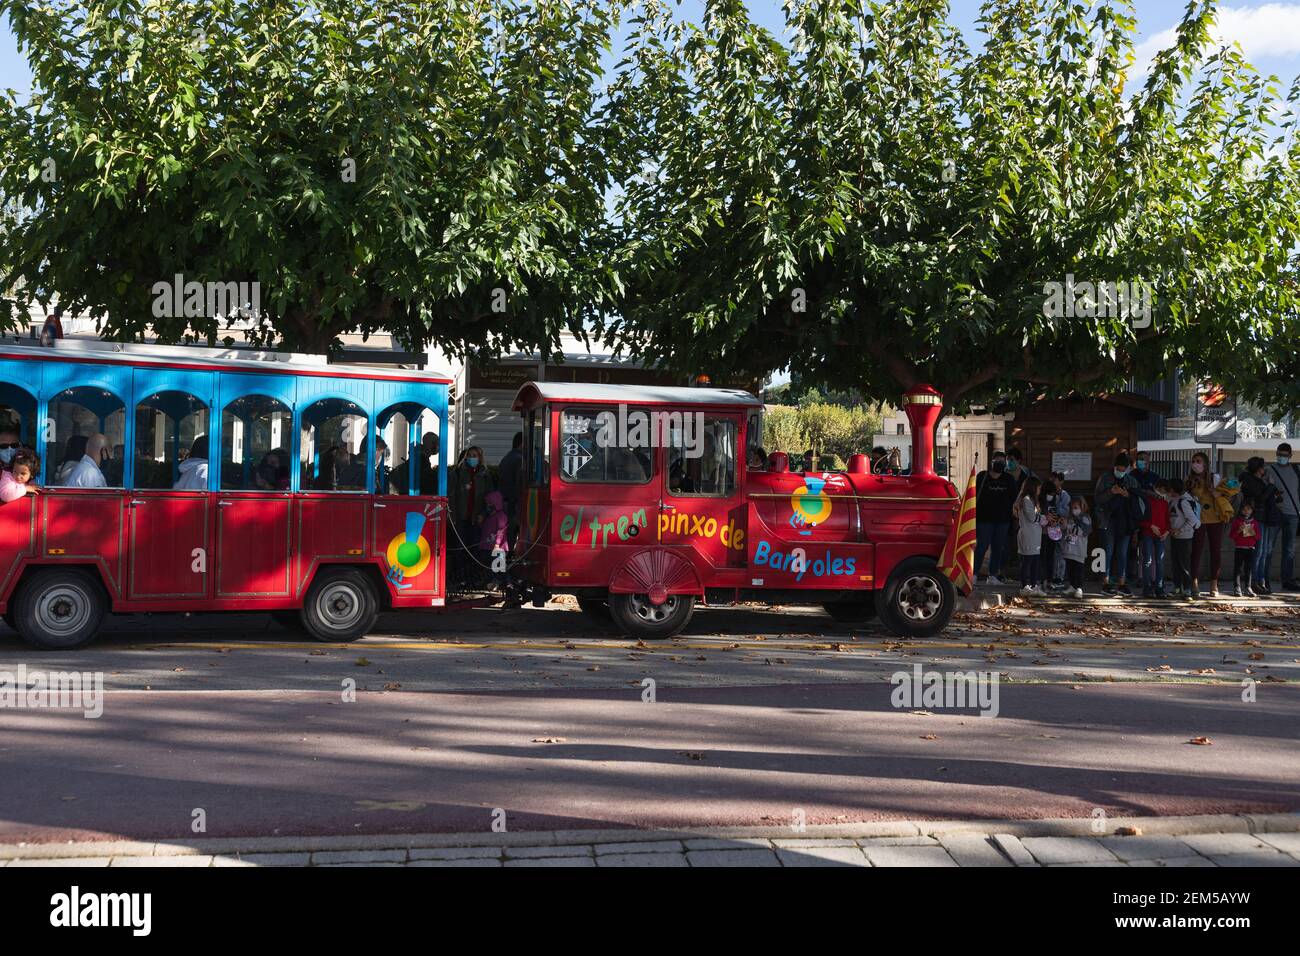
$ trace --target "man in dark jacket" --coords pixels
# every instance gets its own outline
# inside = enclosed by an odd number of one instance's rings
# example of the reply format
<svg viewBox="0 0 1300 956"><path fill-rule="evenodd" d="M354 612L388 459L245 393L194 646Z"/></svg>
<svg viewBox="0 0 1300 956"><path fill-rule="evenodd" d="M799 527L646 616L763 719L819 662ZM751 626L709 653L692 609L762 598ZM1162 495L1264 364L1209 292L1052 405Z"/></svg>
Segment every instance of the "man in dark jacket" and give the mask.
<svg viewBox="0 0 1300 956"><path fill-rule="evenodd" d="M993 454L990 468L977 474L976 529L977 535L973 569L977 575L986 551L990 551L987 585L1001 584L1000 575L1006 555L1014 505L1019 484L1018 479L1007 472L1007 458L1005 452L997 451Z"/></svg>
<svg viewBox="0 0 1300 956"><path fill-rule="evenodd" d="M523 433L518 431L513 438L511 450L500 460L498 468L498 489L501 493L505 503L505 511L509 522L513 525L517 519L517 508L521 493L522 483L523 453L522 455Z"/></svg>
<svg viewBox="0 0 1300 956"><path fill-rule="evenodd" d="M1103 585L1103 593L1133 596L1126 579L1130 543L1142 515L1135 515L1134 497L1141 493L1140 485L1131 473L1129 456L1122 451L1115 457L1113 468L1100 477L1095 488L1094 512L1106 557L1107 577Z"/></svg>

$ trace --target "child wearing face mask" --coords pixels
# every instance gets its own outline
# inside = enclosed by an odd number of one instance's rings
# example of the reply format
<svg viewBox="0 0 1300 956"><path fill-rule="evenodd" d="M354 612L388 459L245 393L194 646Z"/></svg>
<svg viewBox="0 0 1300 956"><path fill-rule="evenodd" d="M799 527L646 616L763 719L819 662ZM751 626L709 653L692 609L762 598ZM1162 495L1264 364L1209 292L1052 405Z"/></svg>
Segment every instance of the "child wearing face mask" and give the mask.
<svg viewBox="0 0 1300 956"><path fill-rule="evenodd" d="M1081 496L1071 500L1064 530L1065 535L1061 543L1061 548L1065 561L1068 585L1066 589L1067 593L1078 599L1083 598L1083 584L1085 563L1088 555L1088 541L1092 528L1092 522L1087 501Z"/></svg>
<svg viewBox="0 0 1300 956"><path fill-rule="evenodd" d="M1043 594L1040 584L1040 554L1043 536L1042 515L1037 501L1041 482L1033 476L1024 481L1022 497L1018 501L1016 510L1018 522L1017 542L1020 558L1022 593L1028 595Z"/></svg>
<svg viewBox="0 0 1300 956"><path fill-rule="evenodd" d="M1169 505L1170 548L1171 552L1175 586L1172 597L1191 599L1192 595L1191 559L1193 538L1200 525L1200 506L1194 497L1187 493L1184 482L1177 477L1169 480L1171 498Z"/></svg>
<svg viewBox="0 0 1300 956"><path fill-rule="evenodd" d="M1149 493L1143 493L1146 505L1145 516L1140 523L1140 544L1143 569L1143 597L1160 598L1166 597L1163 586L1163 567L1167 540L1170 534L1169 521L1169 498L1171 491L1169 483L1163 479L1158 479Z"/></svg>
<svg viewBox="0 0 1300 956"><path fill-rule="evenodd" d="M1251 579L1255 558L1255 550L1260 539L1259 523L1254 519L1254 503L1248 498L1243 502L1237 515L1231 523L1229 535L1234 543L1234 596L1256 597L1251 587Z"/></svg>

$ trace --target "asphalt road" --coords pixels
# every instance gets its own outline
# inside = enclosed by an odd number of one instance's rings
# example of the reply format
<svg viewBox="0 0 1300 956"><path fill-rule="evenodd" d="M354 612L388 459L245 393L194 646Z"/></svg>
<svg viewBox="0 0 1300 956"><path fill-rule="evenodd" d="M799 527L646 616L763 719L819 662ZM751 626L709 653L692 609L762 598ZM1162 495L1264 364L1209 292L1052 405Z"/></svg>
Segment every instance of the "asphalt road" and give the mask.
<svg viewBox="0 0 1300 956"><path fill-rule="evenodd" d="M1300 808L1300 604L1248 611L1227 608L1017 606L964 617L937 639L899 642L877 626L844 629L813 609L703 611L678 640L642 645L616 637L567 607L386 616L377 635L349 646L318 645L257 615L114 619L97 645L75 654L44 654L0 637L0 669L102 671L108 692L101 718L66 710L0 709L0 842L107 837L184 838L202 809L208 836L488 830L500 810L511 830L601 826L658 827L787 823L800 811L808 823L911 818L1037 817L1292 810ZM926 670L998 673L998 717L981 719L975 711L892 705L890 676L919 664Z"/></svg>

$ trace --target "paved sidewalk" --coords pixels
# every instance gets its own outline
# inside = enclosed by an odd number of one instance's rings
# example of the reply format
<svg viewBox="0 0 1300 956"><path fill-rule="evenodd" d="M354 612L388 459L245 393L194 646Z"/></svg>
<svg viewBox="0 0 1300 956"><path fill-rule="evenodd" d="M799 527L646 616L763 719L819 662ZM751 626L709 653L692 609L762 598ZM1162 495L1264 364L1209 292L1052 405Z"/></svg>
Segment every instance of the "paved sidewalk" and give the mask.
<svg viewBox="0 0 1300 956"><path fill-rule="evenodd" d="M1300 814L1144 818L1106 821L1104 833L1092 835L1093 820L944 822L925 821L809 827L802 833L776 828L675 832L623 830L403 836L287 837L196 840L186 844L145 842L22 844L0 846L0 867L418 866L423 867L794 867L817 866L903 867L1122 866L1147 867L1300 867Z"/></svg>

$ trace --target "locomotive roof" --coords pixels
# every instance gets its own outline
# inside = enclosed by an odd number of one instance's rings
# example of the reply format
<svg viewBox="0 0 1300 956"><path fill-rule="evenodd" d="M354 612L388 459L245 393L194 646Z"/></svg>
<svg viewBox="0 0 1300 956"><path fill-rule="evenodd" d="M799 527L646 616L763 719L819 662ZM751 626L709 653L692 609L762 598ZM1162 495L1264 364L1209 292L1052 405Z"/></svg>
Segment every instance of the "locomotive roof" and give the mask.
<svg viewBox="0 0 1300 956"><path fill-rule="evenodd" d="M239 348L216 348L193 346L172 346L77 339L61 339L53 346L30 345L0 341L0 356L31 360L78 362L141 366L178 367L281 374L395 379L450 384L451 377L435 371L391 367L330 363L325 355L268 351Z"/></svg>
<svg viewBox="0 0 1300 956"><path fill-rule="evenodd" d="M558 382L528 382L521 387L514 402L514 410L524 409L526 393L535 392L541 401L570 401L633 404L715 405L747 407L762 407L763 403L750 392L734 389L628 385Z"/></svg>

